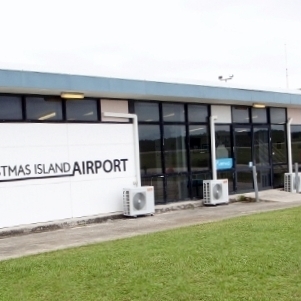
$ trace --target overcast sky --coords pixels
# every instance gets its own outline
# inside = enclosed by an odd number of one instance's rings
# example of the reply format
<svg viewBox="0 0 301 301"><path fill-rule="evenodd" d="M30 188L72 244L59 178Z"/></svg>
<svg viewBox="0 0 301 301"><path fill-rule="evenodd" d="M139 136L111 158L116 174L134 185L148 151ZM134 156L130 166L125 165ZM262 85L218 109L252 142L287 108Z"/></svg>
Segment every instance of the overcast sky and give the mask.
<svg viewBox="0 0 301 301"><path fill-rule="evenodd" d="M286 67L288 71L288 85L290 89L301 88L301 0L72 0L0 0L1 10L0 26L1 30L0 55L0 69L29 70L151 80L186 82L208 82L224 85L240 85L256 87L287 88ZM226 77L233 74L233 79L227 83L217 80L220 75Z"/></svg>

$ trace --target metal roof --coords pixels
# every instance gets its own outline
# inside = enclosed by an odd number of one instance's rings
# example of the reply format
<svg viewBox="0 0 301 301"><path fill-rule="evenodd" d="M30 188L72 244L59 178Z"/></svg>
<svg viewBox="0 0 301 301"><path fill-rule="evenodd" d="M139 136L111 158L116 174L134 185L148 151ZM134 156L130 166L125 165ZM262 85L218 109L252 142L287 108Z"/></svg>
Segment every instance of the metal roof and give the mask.
<svg viewBox="0 0 301 301"><path fill-rule="evenodd" d="M5 93L23 93L53 95L60 95L61 92L82 92L88 97L113 98L151 100L176 101L197 102L204 103L252 105L254 103L262 103L268 106L301 107L301 92L288 90L283 92L254 89L236 88L184 83L172 83L152 81L113 78L77 75L48 73L29 71L5 70L0 70L0 92Z"/></svg>

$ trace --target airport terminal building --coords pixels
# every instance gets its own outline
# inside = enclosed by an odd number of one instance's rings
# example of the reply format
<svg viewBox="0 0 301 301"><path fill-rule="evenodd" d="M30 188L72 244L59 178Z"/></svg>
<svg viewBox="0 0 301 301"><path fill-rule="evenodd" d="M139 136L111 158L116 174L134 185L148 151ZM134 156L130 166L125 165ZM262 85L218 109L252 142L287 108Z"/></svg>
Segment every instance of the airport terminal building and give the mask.
<svg viewBox="0 0 301 301"><path fill-rule="evenodd" d="M217 178L227 178L229 193L249 191L253 189L251 164L256 164L259 189L278 188L284 186L284 174L289 170L288 161L301 163L301 91L281 91L246 89L204 85L171 83L22 71L0 70L0 228L122 211L122 190L127 187L144 186L154 186L156 204L203 198L203 180L212 179L212 141L214 137ZM209 120L215 116L214 130Z"/></svg>

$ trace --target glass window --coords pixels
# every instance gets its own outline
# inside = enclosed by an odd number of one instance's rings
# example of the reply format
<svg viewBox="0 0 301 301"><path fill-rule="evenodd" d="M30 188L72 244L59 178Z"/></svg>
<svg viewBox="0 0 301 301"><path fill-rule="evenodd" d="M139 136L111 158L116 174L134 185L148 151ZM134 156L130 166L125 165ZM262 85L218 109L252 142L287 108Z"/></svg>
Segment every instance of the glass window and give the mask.
<svg viewBox="0 0 301 301"><path fill-rule="evenodd" d="M240 191L249 191L253 189L253 176L251 171L238 171L237 174L237 190Z"/></svg>
<svg viewBox="0 0 301 301"><path fill-rule="evenodd" d="M66 116L68 121L97 121L98 119L97 104L97 100L93 100L86 99L82 100L67 100L66 103Z"/></svg>
<svg viewBox="0 0 301 301"><path fill-rule="evenodd" d="M257 178L258 188L260 189L268 187L272 186L271 185L271 174L270 169L266 170L257 170Z"/></svg>
<svg viewBox="0 0 301 301"><path fill-rule="evenodd" d="M244 167L248 167L250 162L252 161L252 152L251 154L252 146L251 132L250 128L235 128L235 144L236 164L236 168Z"/></svg>
<svg viewBox="0 0 301 301"><path fill-rule="evenodd" d="M60 98L36 97L26 97L26 118L30 120L50 121L57 120L62 120L62 102Z"/></svg>
<svg viewBox="0 0 301 301"><path fill-rule="evenodd" d="M188 105L188 121L191 122L207 122L208 114L208 106L204 105Z"/></svg>
<svg viewBox="0 0 301 301"><path fill-rule="evenodd" d="M185 141L186 135L185 126L179 125L165 125L164 128L164 142L165 152L164 152L166 168L166 173L183 172L187 172L186 156L186 152Z"/></svg>
<svg viewBox="0 0 301 301"><path fill-rule="evenodd" d="M139 125L139 139L140 157L140 161L141 175L158 174L162 173L161 160L161 149L160 130L159 125Z"/></svg>
<svg viewBox="0 0 301 301"><path fill-rule="evenodd" d="M188 176L186 175L177 175L175 176L170 176L166 177L166 188L167 202L171 202L188 199L189 195L189 185Z"/></svg>
<svg viewBox="0 0 301 301"><path fill-rule="evenodd" d="M231 158L231 143L230 130L230 126L228 125L216 125L215 128L215 132L216 152L216 159L229 158Z"/></svg>
<svg viewBox="0 0 301 301"><path fill-rule="evenodd" d="M271 132L272 152L272 158L273 164L278 163L287 163L287 151L285 125L271 125Z"/></svg>
<svg viewBox="0 0 301 301"><path fill-rule="evenodd" d="M297 163L301 164L301 125L292 125L291 128L291 139L292 153L292 157L293 163L299 162Z"/></svg>
<svg viewBox="0 0 301 301"><path fill-rule="evenodd" d="M210 173L201 173L199 174L193 174L192 177L191 185L192 191L192 198L199 199L203 199L203 181L206 180L212 179L212 177Z"/></svg>
<svg viewBox="0 0 301 301"><path fill-rule="evenodd" d="M13 96L0 96L0 119L3 120L21 120L22 118L22 104L21 97Z"/></svg>
<svg viewBox="0 0 301 301"><path fill-rule="evenodd" d="M248 123L250 122L249 113L250 108L248 107L239 106L236 106L232 107L232 117L233 123Z"/></svg>
<svg viewBox="0 0 301 301"><path fill-rule="evenodd" d="M185 116L184 105L182 104L170 104L164 103L163 106L163 118L164 122L184 122L185 120Z"/></svg>
<svg viewBox="0 0 301 301"><path fill-rule="evenodd" d="M286 109L284 108L270 108L270 122L276 124L282 124L286 123Z"/></svg>
<svg viewBox="0 0 301 301"><path fill-rule="evenodd" d="M135 106L135 113L136 113L138 117L138 121L153 122L159 121L159 105L158 103L140 102L136 102L134 106Z"/></svg>
<svg viewBox="0 0 301 301"><path fill-rule="evenodd" d="M267 110L264 108L252 108L252 122L255 123L267 123Z"/></svg>
<svg viewBox="0 0 301 301"><path fill-rule="evenodd" d="M269 146L269 132L267 127L254 127L253 130L253 139L254 147L253 152L254 150L254 155L253 155L256 166L265 166L270 165Z"/></svg>
<svg viewBox="0 0 301 301"><path fill-rule="evenodd" d="M284 173L287 173L288 171L288 166L286 165L277 165L273 167L273 184L274 188L277 188L284 187Z"/></svg>
<svg viewBox="0 0 301 301"><path fill-rule="evenodd" d="M231 171L218 171L217 174L217 178L220 179L228 179L228 189L229 193L233 192L234 191L233 186L233 172Z"/></svg>
<svg viewBox="0 0 301 301"><path fill-rule="evenodd" d="M162 177L155 176L153 177L142 178L141 181L142 186L153 186L154 188L155 204L160 204L164 203L164 178Z"/></svg>
<svg viewBox="0 0 301 301"><path fill-rule="evenodd" d="M208 170L210 167L210 145L209 140L208 129L206 125L202 125L189 126L189 135L190 155L191 167L191 171L195 171Z"/></svg>

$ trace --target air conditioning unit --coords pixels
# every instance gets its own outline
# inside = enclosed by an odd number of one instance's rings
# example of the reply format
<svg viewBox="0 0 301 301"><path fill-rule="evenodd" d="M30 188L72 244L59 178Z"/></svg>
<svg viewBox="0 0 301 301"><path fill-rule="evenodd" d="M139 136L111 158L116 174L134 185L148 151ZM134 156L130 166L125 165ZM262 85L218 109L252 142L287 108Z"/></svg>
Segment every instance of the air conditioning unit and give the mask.
<svg viewBox="0 0 301 301"><path fill-rule="evenodd" d="M216 180L204 180L203 183L203 201L205 205L210 205L225 204L229 203L228 190L228 179L220 179Z"/></svg>
<svg viewBox="0 0 301 301"><path fill-rule="evenodd" d="M289 192L296 193L296 188L295 173L285 173L284 176L284 191ZM299 181L299 191L301 191L301 173L298 173Z"/></svg>
<svg viewBox="0 0 301 301"><path fill-rule="evenodd" d="M124 215L127 216L131 216L135 217L139 215L154 214L155 210L154 201L154 187L152 186L141 186L143 187L131 188L124 188L123 191L123 203Z"/></svg>

